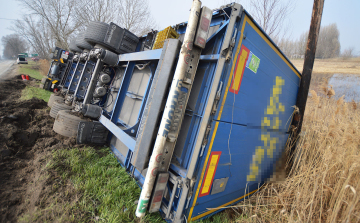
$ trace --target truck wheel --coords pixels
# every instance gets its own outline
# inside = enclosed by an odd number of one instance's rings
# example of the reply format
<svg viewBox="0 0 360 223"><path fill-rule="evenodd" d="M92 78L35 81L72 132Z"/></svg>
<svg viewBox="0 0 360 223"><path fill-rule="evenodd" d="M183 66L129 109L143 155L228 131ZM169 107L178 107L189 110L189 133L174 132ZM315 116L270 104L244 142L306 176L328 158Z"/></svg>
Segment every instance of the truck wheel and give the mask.
<svg viewBox="0 0 360 223"><path fill-rule="evenodd" d="M79 52L77 53L81 53L83 51L81 49L76 46L76 39L75 39L71 41L69 45L70 52L71 51L74 53Z"/></svg>
<svg viewBox="0 0 360 223"><path fill-rule="evenodd" d="M70 137L75 137L77 136L78 128L80 121L84 121L86 120L71 114L71 111L67 110L60 110L57 115L53 126L53 130L57 133L63 136Z"/></svg>
<svg viewBox="0 0 360 223"><path fill-rule="evenodd" d="M71 110L72 108L72 106L69 106L64 103L63 100L55 100L53 103L53 104L50 111L50 116L54 118L56 118L57 115L59 111L64 110Z"/></svg>
<svg viewBox="0 0 360 223"><path fill-rule="evenodd" d="M105 42L104 42L107 31L110 25L106 23L102 22L95 21L91 21L87 27L86 31L84 33L84 39L91 44L95 45L96 44L104 45Z"/></svg>
<svg viewBox="0 0 360 223"><path fill-rule="evenodd" d="M86 49L90 50L94 47L88 43L84 38L84 33L80 33L77 38L75 44L76 42L76 46L81 49Z"/></svg>
<svg viewBox="0 0 360 223"><path fill-rule="evenodd" d="M46 80L49 78L45 77L43 79L42 77L41 83L44 84L45 84Z"/></svg>
<svg viewBox="0 0 360 223"><path fill-rule="evenodd" d="M52 106L55 100L63 100L65 99L61 96L56 96L55 94L51 94L47 104L49 107L53 107Z"/></svg>

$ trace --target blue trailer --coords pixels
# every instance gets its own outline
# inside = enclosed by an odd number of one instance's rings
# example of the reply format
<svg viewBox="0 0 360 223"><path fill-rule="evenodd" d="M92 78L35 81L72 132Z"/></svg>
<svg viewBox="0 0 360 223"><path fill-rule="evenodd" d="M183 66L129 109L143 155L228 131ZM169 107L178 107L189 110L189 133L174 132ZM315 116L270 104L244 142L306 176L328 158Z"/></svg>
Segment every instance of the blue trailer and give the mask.
<svg viewBox="0 0 360 223"><path fill-rule="evenodd" d="M110 69L114 74L98 120L109 132L107 140L112 151L121 164L143 189L136 214L141 217L146 211L153 212L160 211L164 219L169 222L188 222L208 217L244 199L258 191L267 179L271 177L276 163L286 146L300 82L301 75L286 57L265 33L242 6L234 3L211 11L210 17L206 17L207 8L196 8L193 3L191 15L197 17L195 34L189 29L193 22L191 16L188 22L178 24L172 27L179 35L179 39L166 39L162 49L153 50L149 43L153 43L156 33L140 38L134 53L118 54L118 63ZM181 79L176 76L183 65ZM80 122L78 135L84 132ZM192 41L188 41L189 36L194 37Z"/></svg>

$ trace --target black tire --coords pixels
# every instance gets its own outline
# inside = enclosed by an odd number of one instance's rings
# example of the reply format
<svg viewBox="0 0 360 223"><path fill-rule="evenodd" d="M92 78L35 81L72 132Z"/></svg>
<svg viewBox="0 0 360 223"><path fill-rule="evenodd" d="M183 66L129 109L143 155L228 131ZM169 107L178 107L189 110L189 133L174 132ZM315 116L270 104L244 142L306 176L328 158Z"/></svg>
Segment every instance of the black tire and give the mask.
<svg viewBox="0 0 360 223"><path fill-rule="evenodd" d="M76 46L76 39L74 39L70 42L69 47L70 51L72 51L74 53L81 53L82 51L81 49Z"/></svg>
<svg viewBox="0 0 360 223"><path fill-rule="evenodd" d="M45 77L43 79L42 77L41 83L44 84L45 84L46 80L49 78Z"/></svg>
<svg viewBox="0 0 360 223"><path fill-rule="evenodd" d="M80 33L76 39L76 43L75 41L77 47L83 50L86 49L90 50L94 47L88 43L84 38L84 33Z"/></svg>
<svg viewBox="0 0 360 223"><path fill-rule="evenodd" d="M75 137L77 136L78 126L80 122L81 121L85 121L85 120L81 118L71 114L71 111L67 110L60 110L57 115L53 126L53 130L57 133L63 136L70 137Z"/></svg>
<svg viewBox="0 0 360 223"><path fill-rule="evenodd" d="M50 116L54 118L56 118L57 115L59 111L64 110L68 110L68 111L72 109L72 106L69 106L65 104L63 100L55 100L53 103L53 104L50 111Z"/></svg>
<svg viewBox="0 0 360 223"><path fill-rule="evenodd" d="M47 105L50 107L52 107L52 106L54 102L55 101L60 100L60 101L65 99L61 96L56 96L55 94L51 94L51 95L48 101Z"/></svg>
<svg viewBox="0 0 360 223"><path fill-rule="evenodd" d="M98 44L103 45L106 43L104 42L107 31L110 26L109 24L102 22L95 21L91 21L87 27L86 31L84 33L84 39L89 43L93 45Z"/></svg>
<svg viewBox="0 0 360 223"><path fill-rule="evenodd" d="M39 87L39 88L43 89L44 88L44 84L40 84Z"/></svg>

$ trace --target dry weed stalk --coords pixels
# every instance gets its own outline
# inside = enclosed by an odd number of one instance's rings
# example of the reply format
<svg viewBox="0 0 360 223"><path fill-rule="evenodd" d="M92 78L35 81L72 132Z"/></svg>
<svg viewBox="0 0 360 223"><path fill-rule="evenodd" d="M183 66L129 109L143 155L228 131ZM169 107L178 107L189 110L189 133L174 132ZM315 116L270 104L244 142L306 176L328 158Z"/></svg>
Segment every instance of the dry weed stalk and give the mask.
<svg viewBox="0 0 360 223"><path fill-rule="evenodd" d="M284 182L267 184L258 194L239 204L239 211L250 218L254 222L360 222L360 109L356 109L353 103L345 103L342 97L337 101L323 97L319 98L315 91L311 91L312 98L308 102L305 115L302 133L298 141L295 154L294 162L289 175ZM353 108L348 110L348 105Z"/></svg>
<svg viewBox="0 0 360 223"><path fill-rule="evenodd" d="M49 61L45 59L40 59L42 60L39 60L40 73L44 76L46 76L48 73L50 65Z"/></svg>

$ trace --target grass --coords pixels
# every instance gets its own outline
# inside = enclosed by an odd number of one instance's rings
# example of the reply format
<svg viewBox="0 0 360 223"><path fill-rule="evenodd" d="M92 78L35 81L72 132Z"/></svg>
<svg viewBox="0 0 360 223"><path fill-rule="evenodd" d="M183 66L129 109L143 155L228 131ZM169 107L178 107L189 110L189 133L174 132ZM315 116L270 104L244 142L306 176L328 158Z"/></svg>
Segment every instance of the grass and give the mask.
<svg viewBox="0 0 360 223"><path fill-rule="evenodd" d="M28 75L33 78L40 80L44 77L40 72L39 70L39 66L37 62L32 61L28 61L28 64L23 64L19 65L19 69L18 70L19 74L24 74Z"/></svg>
<svg viewBox="0 0 360 223"><path fill-rule="evenodd" d="M136 183L119 164L107 147L99 150L89 147L80 149L76 148L70 149L57 150L53 152L52 160L47 164L47 168L56 170L58 173L62 173L62 180L69 180L73 183L75 190L79 192L80 196L77 201L72 207L72 212L81 214L75 214L76 222L88 222L92 221L111 222L137 222L135 212L137 204L135 202L139 197L141 191ZM159 214L147 214L141 222L163 222Z"/></svg>
<svg viewBox="0 0 360 223"><path fill-rule="evenodd" d="M23 100L28 100L34 97L37 98L44 100L45 102L49 102L48 101L52 92L42 89L41 89L37 87L26 86L26 88L22 90L22 95L20 99Z"/></svg>

